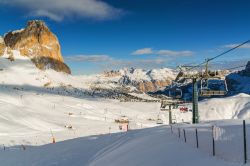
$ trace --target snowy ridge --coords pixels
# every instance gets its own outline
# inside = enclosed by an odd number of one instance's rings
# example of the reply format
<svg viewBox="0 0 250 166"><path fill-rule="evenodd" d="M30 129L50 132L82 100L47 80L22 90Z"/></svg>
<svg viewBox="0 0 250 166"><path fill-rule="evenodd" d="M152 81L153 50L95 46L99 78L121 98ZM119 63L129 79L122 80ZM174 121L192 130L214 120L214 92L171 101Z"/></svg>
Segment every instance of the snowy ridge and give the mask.
<svg viewBox="0 0 250 166"><path fill-rule="evenodd" d="M135 81L139 82L144 81L163 80L168 80L166 79L172 80L176 77L177 71L176 71L172 69L167 68L157 69L146 70L140 69L136 69L133 68L129 69L125 69L119 70L122 76L127 76L131 81Z"/></svg>

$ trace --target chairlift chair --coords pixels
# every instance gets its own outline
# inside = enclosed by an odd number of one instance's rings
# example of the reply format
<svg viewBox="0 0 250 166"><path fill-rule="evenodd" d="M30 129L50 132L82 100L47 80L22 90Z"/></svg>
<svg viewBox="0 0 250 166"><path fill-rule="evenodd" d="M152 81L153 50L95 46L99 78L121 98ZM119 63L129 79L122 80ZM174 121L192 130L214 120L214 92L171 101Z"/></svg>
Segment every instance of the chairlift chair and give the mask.
<svg viewBox="0 0 250 166"><path fill-rule="evenodd" d="M225 96L227 93L228 92L226 80L224 79L218 78L212 77L214 78L209 78L201 79L200 86L200 96L208 97L211 96Z"/></svg>
<svg viewBox="0 0 250 166"><path fill-rule="evenodd" d="M159 113L157 116L156 124L163 124L163 120L159 117Z"/></svg>
<svg viewBox="0 0 250 166"><path fill-rule="evenodd" d="M161 119L157 119L156 124L163 124L163 120Z"/></svg>
<svg viewBox="0 0 250 166"><path fill-rule="evenodd" d="M227 88L227 84L225 78L223 79L219 76L218 75L218 71L213 71L213 72L208 70L208 62L211 60L209 59L206 60L205 70L204 74L202 76L200 84L201 84L200 91L200 96L208 97L211 96L224 96L226 95L228 90Z"/></svg>
<svg viewBox="0 0 250 166"><path fill-rule="evenodd" d="M176 88L175 91L175 98L177 99L181 99L182 97L182 90L180 88Z"/></svg>
<svg viewBox="0 0 250 166"><path fill-rule="evenodd" d="M160 110L163 111L170 111L171 109L171 105L165 101L163 100L162 99L161 104Z"/></svg>
<svg viewBox="0 0 250 166"><path fill-rule="evenodd" d="M173 82L170 86L169 91L169 96L175 99L181 99L182 97L182 90L183 89L179 88L178 84L177 84Z"/></svg>
<svg viewBox="0 0 250 166"><path fill-rule="evenodd" d="M182 97L182 90L179 88L172 88L170 91L169 96L175 99L181 99Z"/></svg>

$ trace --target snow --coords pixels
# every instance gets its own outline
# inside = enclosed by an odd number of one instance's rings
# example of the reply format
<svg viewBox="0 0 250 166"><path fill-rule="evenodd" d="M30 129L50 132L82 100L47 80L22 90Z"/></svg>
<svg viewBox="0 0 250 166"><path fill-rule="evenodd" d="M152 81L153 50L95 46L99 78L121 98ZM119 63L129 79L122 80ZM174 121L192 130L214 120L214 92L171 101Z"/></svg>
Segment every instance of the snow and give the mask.
<svg viewBox="0 0 250 166"><path fill-rule="evenodd" d="M214 132L213 130L214 135L215 147L215 156L220 159L222 159L228 162L237 163L243 163L244 159L243 136L243 120L223 120L219 121L214 121L203 123L196 125L192 125L182 124L174 125L173 130L176 136L178 137L178 128L180 128L181 141L184 141L183 129L185 129L186 135L187 144L188 144L192 147L196 148L196 140L195 129L197 129L199 146L199 150L211 156L213 154L212 143L212 126L214 126ZM250 135L249 130L250 126L250 122L248 119L246 122L246 134L247 152L249 152L250 148L249 139ZM249 162L250 154L247 153L247 161Z"/></svg>
<svg viewBox="0 0 250 166"><path fill-rule="evenodd" d="M171 134L169 127L164 126L160 127L139 130L131 131L127 133L122 133L90 136L81 138L77 138L53 144L49 144L41 146L27 146L25 151L21 146L10 147L12 149L0 150L0 162L6 166L24 166L28 165L41 166L50 166L55 165L66 166L70 165L79 166L83 165L88 166L101 166L105 165L112 166L131 166L140 165L149 166L156 165L154 166L173 165L190 165L199 166L201 165L208 166L212 165L217 166L235 166L242 165L239 163L230 163L214 157L212 157L194 148L180 140L177 139L175 135Z"/></svg>
<svg viewBox="0 0 250 166"><path fill-rule="evenodd" d="M91 166L98 165L132 165L142 165L146 166L157 165L218 165L222 166L235 165L239 164L226 162L208 155L205 148L205 152L200 151L195 149L191 146L177 140L175 136L170 133L169 127L156 125L156 119L161 118L164 124L168 124L168 114L165 112L160 112L160 103L154 102L150 103L138 102L120 102L117 100L113 100L88 96L85 92L91 90L91 86L96 85L107 88L114 88L117 86L113 81L119 78L107 78L102 75L86 76L74 76L50 70L42 71L36 68L29 58L21 56L18 51L13 50L14 61L9 61L6 53L0 59L0 83L0 142L2 146L0 148L0 161L6 166L24 166L29 165L40 166L58 165L62 166L71 165L87 165ZM250 96L245 94L240 94L232 97L206 100L199 103L200 117L202 121L206 121L224 119L250 118L249 109ZM136 69L131 76L135 79L139 78L144 80L144 76L148 79L158 79L167 73L171 73L168 77L172 76L171 72L167 69L160 69L157 75L158 70L146 71ZM178 109L174 109L173 114L176 118L177 122L190 122L191 118L191 112L181 113ZM119 129L119 124L114 121L122 118L126 118L130 121L129 125L130 131L126 133ZM153 99L145 94L133 94L144 98ZM206 130L211 126L210 122L208 123L199 127L207 127ZM239 161L238 157L234 160L228 160L231 162ZM221 155L223 159L228 159L228 156ZM227 131L223 125L216 124ZM57 143L52 145L53 137ZM230 120L229 126L233 124ZM203 142L207 142L205 138Z"/></svg>
<svg viewBox="0 0 250 166"><path fill-rule="evenodd" d="M232 119L249 119L250 117L250 95L244 94L238 94L238 95L230 97L224 98L216 98L208 100L201 102L199 106L200 112L200 116L202 120L213 120Z"/></svg>
<svg viewBox="0 0 250 166"><path fill-rule="evenodd" d="M126 136L128 140L124 143L120 144L116 143L114 148L110 148L104 154L98 155L95 158L90 164L90 166L109 165L109 166L124 165L130 166L137 165L151 166L154 165L192 165L197 166L204 165L231 165L231 164L218 160L196 150L190 147L186 146L183 142L179 142L176 137L170 134L169 128L163 127L159 127L157 128L146 129L139 132L129 133L129 136ZM123 141L126 139L125 137Z"/></svg>
<svg viewBox="0 0 250 166"><path fill-rule="evenodd" d="M134 96L145 99L150 100L155 100L155 101L159 100L159 99L149 96L145 93L128 93L133 96Z"/></svg>
<svg viewBox="0 0 250 166"><path fill-rule="evenodd" d="M48 49L48 50L52 50L52 47L47 45L41 45L44 47Z"/></svg>
<svg viewBox="0 0 250 166"><path fill-rule="evenodd" d="M126 76L132 81L142 82L143 81L163 80L173 80L177 74L177 71L176 71L172 69L167 68L157 69L148 70L138 69L130 69L124 68L126 69L119 70L122 76Z"/></svg>
<svg viewBox="0 0 250 166"><path fill-rule="evenodd" d="M121 103L115 100L108 100L89 96L84 93L86 90L90 90L90 83L100 79L96 76L74 76L50 70L42 71L37 69L31 61L26 57L20 56L19 51L12 51L15 59L12 63L6 54L0 58L1 75L0 80L1 84L0 89L0 120L1 128L0 126L1 143L7 146L13 146L22 144L35 145L39 145L46 144L51 142L51 136L50 132L52 131L57 141L60 141L81 136L93 135L98 134L108 133L110 128L110 132L119 132L119 126L114 120L126 116L132 121L130 128L139 128L147 126L156 126L155 121L148 121L146 117L156 118L159 113L159 103L139 103L135 104ZM146 109L140 110L144 105L148 105ZM64 127L72 125L73 130ZM143 110L143 116L139 116ZM74 88L80 89L77 92Z"/></svg>
<svg viewBox="0 0 250 166"><path fill-rule="evenodd" d="M20 33L24 31L24 28L23 28L19 30L12 31L12 34Z"/></svg>
<svg viewBox="0 0 250 166"><path fill-rule="evenodd" d="M208 99L201 101L198 103L199 115L200 121L212 121L216 120L235 119L249 119L250 117L250 95L242 93L237 95L229 97L221 98L216 98ZM189 111L183 114L180 110L181 107L188 107L190 110L192 107L192 103L186 103L184 104L180 104L178 108L176 109L172 109L173 115L176 119L177 123L186 122L191 123L192 116L192 112Z"/></svg>

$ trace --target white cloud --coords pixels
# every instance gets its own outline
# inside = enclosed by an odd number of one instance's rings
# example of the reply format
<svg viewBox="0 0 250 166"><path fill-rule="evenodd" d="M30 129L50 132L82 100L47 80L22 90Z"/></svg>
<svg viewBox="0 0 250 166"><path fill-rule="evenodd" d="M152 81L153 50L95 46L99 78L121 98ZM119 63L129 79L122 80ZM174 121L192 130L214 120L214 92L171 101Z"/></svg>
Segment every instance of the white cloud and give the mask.
<svg viewBox="0 0 250 166"><path fill-rule="evenodd" d="M160 50L156 52L157 55L170 56L190 56L194 54L192 51L184 50L186 51L179 51L165 50Z"/></svg>
<svg viewBox="0 0 250 166"><path fill-rule="evenodd" d="M28 11L28 15L37 16L44 16L56 21L61 21L67 17L79 17L90 18L100 20L105 20L114 18L119 16L124 12L120 9L116 9L118 8L113 7L107 3L100 0L0 0L0 5L8 5L10 6L22 8L27 10Z"/></svg>
<svg viewBox="0 0 250 166"><path fill-rule="evenodd" d="M104 55L99 54L101 55L79 55L65 56L65 60L66 62L79 63L84 62L89 63L93 63L93 65L96 65L95 68L99 68L103 70L121 69L122 68L126 67L127 68L133 67L146 69L151 68L155 68L164 67L169 60L167 58L163 58L145 59L120 59L114 58L108 55Z"/></svg>
<svg viewBox="0 0 250 166"><path fill-rule="evenodd" d="M133 52L132 55L139 55L152 54L153 52L154 51L150 48L141 48L143 49L139 49Z"/></svg>
<svg viewBox="0 0 250 166"><path fill-rule="evenodd" d="M66 61L75 62L103 62L110 61L113 59L109 56L107 55L76 55L72 56L66 56L65 59Z"/></svg>
<svg viewBox="0 0 250 166"><path fill-rule="evenodd" d="M233 48L239 45L239 43L237 44L232 44L224 45L225 48ZM244 48L249 49L250 48L250 44L246 44L239 47L240 48Z"/></svg>
<svg viewBox="0 0 250 166"><path fill-rule="evenodd" d="M139 49L133 52L132 55L143 55L152 54L166 56L190 56L194 54L194 52L187 50L181 51L165 50L153 50L150 48L141 48L143 49Z"/></svg>
<svg viewBox="0 0 250 166"><path fill-rule="evenodd" d="M128 60L124 60L114 59L105 64L103 64L103 68L111 70L113 69L130 68L132 67L146 69L154 68L158 68L165 67L168 60L166 59L156 58L158 59L140 59Z"/></svg>

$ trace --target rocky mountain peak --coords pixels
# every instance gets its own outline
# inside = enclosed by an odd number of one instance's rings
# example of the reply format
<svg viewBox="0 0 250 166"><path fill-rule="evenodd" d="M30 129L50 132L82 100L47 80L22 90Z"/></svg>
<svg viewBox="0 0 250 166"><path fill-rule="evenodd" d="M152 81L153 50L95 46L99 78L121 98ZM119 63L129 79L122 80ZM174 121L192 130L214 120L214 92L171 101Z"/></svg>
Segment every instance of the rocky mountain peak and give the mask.
<svg viewBox="0 0 250 166"><path fill-rule="evenodd" d="M46 23L40 20L32 20L27 22L27 27L31 27L32 29L32 27L36 29L37 28L48 29L47 25L45 24Z"/></svg>
<svg viewBox="0 0 250 166"><path fill-rule="evenodd" d="M3 55L5 50L5 45L4 40L0 35L0 56L2 56Z"/></svg>
<svg viewBox="0 0 250 166"><path fill-rule="evenodd" d="M245 76L250 76L250 62L249 60L244 70L241 71L241 74Z"/></svg>
<svg viewBox="0 0 250 166"><path fill-rule="evenodd" d="M39 20L32 20L34 21L29 21L24 29L8 32L4 37L4 41L7 47L8 47L14 50L19 50L21 55L25 56L30 57L37 67L41 69L51 68L57 71L65 72L70 74L71 72L69 68L64 62L63 58L61 54L61 50L59 42L56 36L52 33L44 22Z"/></svg>
<svg viewBox="0 0 250 166"><path fill-rule="evenodd" d="M250 61L248 61L248 62L245 69L246 71L250 72Z"/></svg>

